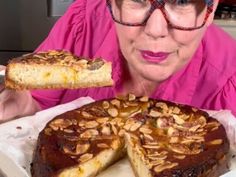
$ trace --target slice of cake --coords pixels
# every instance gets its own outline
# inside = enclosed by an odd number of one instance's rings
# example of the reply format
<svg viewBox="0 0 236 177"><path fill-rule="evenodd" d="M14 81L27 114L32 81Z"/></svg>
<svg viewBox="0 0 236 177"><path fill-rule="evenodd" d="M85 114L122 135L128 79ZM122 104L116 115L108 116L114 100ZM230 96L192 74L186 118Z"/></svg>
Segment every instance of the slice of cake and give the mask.
<svg viewBox="0 0 236 177"><path fill-rule="evenodd" d="M110 115L99 112L92 112L92 114L86 110L71 111L57 117L55 119L48 123L47 127L40 133L37 147L32 165L32 176L37 177L50 177L54 176L61 177L88 177L95 176L101 171L121 158L125 155L125 146L124 139L116 134L114 134L110 128L110 124L107 124L108 116ZM118 132L118 128L113 127L113 130Z"/></svg>
<svg viewBox="0 0 236 177"><path fill-rule="evenodd" d="M5 84L7 88L18 89L36 89L67 88L72 89L77 88L92 87L111 86L113 83L111 76L112 68L111 63L99 58L92 60L77 57L68 52L64 51L59 51L53 50L44 52L28 54L18 58L12 59L7 66L6 71Z"/></svg>

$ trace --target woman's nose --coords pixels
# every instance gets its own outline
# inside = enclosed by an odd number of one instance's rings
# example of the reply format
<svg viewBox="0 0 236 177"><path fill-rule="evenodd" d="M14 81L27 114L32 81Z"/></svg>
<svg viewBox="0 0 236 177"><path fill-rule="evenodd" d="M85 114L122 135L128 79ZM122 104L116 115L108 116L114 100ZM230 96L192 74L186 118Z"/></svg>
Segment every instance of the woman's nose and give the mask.
<svg viewBox="0 0 236 177"><path fill-rule="evenodd" d="M168 24L163 14L160 9L157 9L153 11L146 23L145 28L144 30L147 35L155 39L158 38L162 38L168 35Z"/></svg>

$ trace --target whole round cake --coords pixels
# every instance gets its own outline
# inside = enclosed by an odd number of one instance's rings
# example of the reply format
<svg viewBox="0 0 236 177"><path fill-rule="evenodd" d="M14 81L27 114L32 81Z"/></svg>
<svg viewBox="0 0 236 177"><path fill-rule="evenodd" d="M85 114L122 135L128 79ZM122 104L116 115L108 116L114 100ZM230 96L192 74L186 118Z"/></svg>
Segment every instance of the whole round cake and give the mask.
<svg viewBox="0 0 236 177"><path fill-rule="evenodd" d="M122 158L127 155L131 164L136 177L217 177L224 173L228 167L228 160L227 155L229 151L229 144L225 130L218 121L211 117L205 112L192 107L160 100L154 100L147 97L136 97L131 94L126 97L121 97L113 99L98 101L84 106L78 109L64 113L56 117L48 123L44 129L40 132L33 158L31 169L32 177L92 177Z"/></svg>

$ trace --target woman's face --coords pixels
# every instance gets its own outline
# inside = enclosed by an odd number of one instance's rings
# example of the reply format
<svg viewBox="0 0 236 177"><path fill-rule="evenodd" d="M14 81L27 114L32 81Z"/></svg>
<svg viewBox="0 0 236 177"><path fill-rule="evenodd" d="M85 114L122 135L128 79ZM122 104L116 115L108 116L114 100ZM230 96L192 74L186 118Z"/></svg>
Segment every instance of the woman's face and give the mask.
<svg viewBox="0 0 236 177"><path fill-rule="evenodd" d="M211 23L213 15L208 20L207 24L200 29L191 31L183 31L175 29L169 27L162 13L158 8L151 14L145 26L139 26L134 27L126 26L116 23L116 28L121 50L124 57L127 61L128 67L131 73L137 74L143 78L147 80L157 82L161 82L165 80L176 72L182 68L188 63L198 47L200 42L207 27Z"/></svg>

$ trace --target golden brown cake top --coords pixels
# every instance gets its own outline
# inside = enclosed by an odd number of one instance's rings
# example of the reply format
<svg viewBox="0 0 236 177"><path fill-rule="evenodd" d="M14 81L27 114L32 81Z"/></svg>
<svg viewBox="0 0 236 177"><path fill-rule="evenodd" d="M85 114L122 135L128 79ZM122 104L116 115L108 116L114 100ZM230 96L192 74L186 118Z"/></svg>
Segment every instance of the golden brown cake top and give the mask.
<svg viewBox="0 0 236 177"><path fill-rule="evenodd" d="M129 137L129 141L131 145L140 156L145 163L153 173L154 176L162 176L166 175L172 176L174 172L176 176L181 169L187 169L192 166L192 175L194 174L200 175L204 167L211 163L217 164L222 159L224 159L229 147L228 141L223 126L216 120L210 117L205 113L194 108L172 104L162 101L152 103L154 104L146 115L139 116L135 116L129 120L129 124L124 126L124 129L130 132ZM139 119L144 117L146 116L145 122ZM209 163L206 157L212 161ZM133 127L129 125L133 123Z"/></svg>
<svg viewBox="0 0 236 177"><path fill-rule="evenodd" d="M93 60L83 57L78 57L67 51L59 50L51 50L47 51L44 51L36 53L32 53L24 55L20 57L12 59L9 64L14 63L19 63L33 65L35 64L40 65L51 65L70 66L79 66L82 68L86 68L92 70L99 69L105 62L103 59L97 58Z"/></svg>
<svg viewBox="0 0 236 177"><path fill-rule="evenodd" d="M84 106L76 110L58 116L47 124L44 130L40 133L38 146L37 150L41 153L36 156L33 163L36 165L33 170L41 170L45 172L44 168L49 169L52 165L56 169L62 169L66 167L72 166L80 162L85 162L93 157L102 150L109 148L119 148L123 143L124 134L132 148L137 152L144 162L152 172L154 176L173 175L177 175L181 170L185 170L186 175L198 175L207 168L216 165L219 160L223 158L228 151L229 145L225 131L222 125L216 120L208 116L208 114L193 107L182 105L160 100L155 100L144 97L137 98L131 94L127 97L124 97L96 102ZM43 156L44 158L44 165L40 164ZM186 171L191 169L193 171Z"/></svg>

